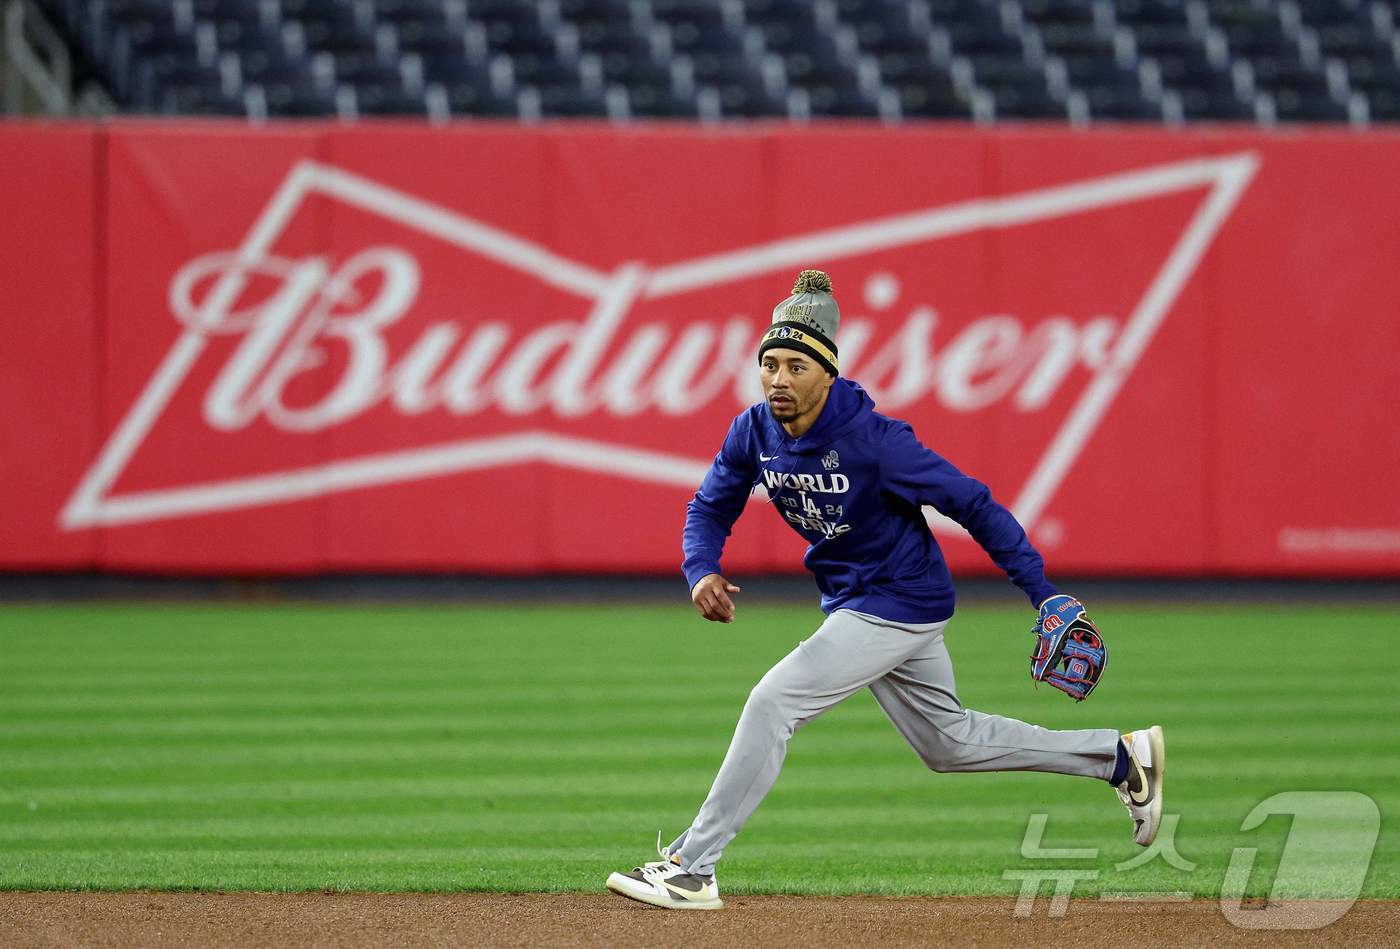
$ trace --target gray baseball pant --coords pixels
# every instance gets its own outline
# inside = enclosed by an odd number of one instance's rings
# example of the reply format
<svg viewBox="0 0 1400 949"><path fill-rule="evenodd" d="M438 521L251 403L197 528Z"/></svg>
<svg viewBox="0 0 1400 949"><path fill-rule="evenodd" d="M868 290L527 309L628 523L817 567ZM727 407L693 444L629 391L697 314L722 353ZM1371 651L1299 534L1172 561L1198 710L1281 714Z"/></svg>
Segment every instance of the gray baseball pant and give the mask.
<svg viewBox="0 0 1400 949"><path fill-rule="evenodd" d="M1114 769L1119 733L1112 729L1056 731L1012 719L964 709L956 696L954 674L942 632L948 623L903 624L840 608L811 636L769 670L751 692L720 770L693 824L670 845L686 872L710 875L728 845L772 787L784 761L788 739L802 726L867 685L890 720L929 768L937 772L1030 770L1109 779Z"/></svg>

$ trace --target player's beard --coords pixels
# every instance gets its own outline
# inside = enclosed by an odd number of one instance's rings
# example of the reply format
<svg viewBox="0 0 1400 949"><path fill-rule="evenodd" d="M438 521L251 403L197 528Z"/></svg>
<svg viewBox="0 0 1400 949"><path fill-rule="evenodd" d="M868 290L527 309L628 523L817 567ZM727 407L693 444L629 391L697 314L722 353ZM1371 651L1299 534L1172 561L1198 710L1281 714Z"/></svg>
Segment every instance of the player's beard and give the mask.
<svg viewBox="0 0 1400 949"><path fill-rule="evenodd" d="M781 394L789 400L783 403L781 408L773 403L773 397L779 393L770 393L766 399L770 413L775 420L780 423L790 422L802 416L813 408L819 400L821 391L818 387L805 395L790 390Z"/></svg>

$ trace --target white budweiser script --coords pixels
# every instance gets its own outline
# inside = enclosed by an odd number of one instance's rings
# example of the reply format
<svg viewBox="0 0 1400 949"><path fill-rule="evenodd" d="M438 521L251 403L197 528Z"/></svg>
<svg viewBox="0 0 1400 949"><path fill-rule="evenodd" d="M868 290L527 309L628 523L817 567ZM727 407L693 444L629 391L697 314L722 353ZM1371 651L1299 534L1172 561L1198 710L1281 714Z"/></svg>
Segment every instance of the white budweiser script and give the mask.
<svg viewBox="0 0 1400 949"><path fill-rule="evenodd" d="M169 283L168 306L184 328L75 490L59 519L65 529L138 522L293 500L337 491L506 465L539 462L692 488L705 472L707 452L692 457L561 434L550 423L593 414L687 416L722 400L740 406L758 399L755 352L766 314L647 319L640 302L839 260L981 231L1014 227L1202 188L1206 195L1130 312L1121 314L982 314L949 331L935 300L906 300L898 277L876 270L847 305L838 340L843 373L859 379L886 410L933 398L950 411L969 412L1006 400L1018 412L1041 410L1077 376L1084 387L1010 507L1028 526L1038 516L1117 394L1257 168L1253 154L1187 160L999 197L983 198L853 224L654 268L631 261L605 273L463 214L330 166L304 161L294 167L237 250L204 255L180 267ZM198 398L203 419L214 432L235 433L261 420L285 432L321 432L385 406L406 417L436 412L466 417L490 411L522 420L519 431L336 460L304 468L113 494L112 487L185 383L190 371L216 338L228 354ZM413 253L389 242L366 246L346 259L279 256L272 248L304 200L315 192L523 274L583 302L576 313L529 326L476 316L469 309L408 325L425 278Z"/></svg>
<svg viewBox="0 0 1400 949"><path fill-rule="evenodd" d="M444 320L429 322L403 352L393 353L384 334L412 309L422 279L417 261L408 250L388 246L365 249L332 271L324 258L240 260L230 253L197 258L176 275L169 295L173 311L193 332L237 335L241 340L202 400L204 419L222 432L241 429L260 417L283 431L316 431L347 422L384 402L406 416L437 410L466 416L492 408L517 417L548 410L564 418L600 411L628 417L651 409L674 416L698 413L728 392L737 405L758 399L756 347L763 323L750 318L643 324L624 331L626 311L642 287L643 271L631 267L617 276L613 290L580 319L547 322L517 335L502 321ZM897 408L933 395L951 411L972 411L1007 397L1022 411L1041 409L1075 368L1103 371L1117 320L1106 315L1078 323L1063 315L1042 319L1029 328L1014 315L994 315L974 320L939 346L939 312L930 305L914 307L879 348L871 350L876 319L859 316L845 318L838 340L844 372L861 380L883 408ZM201 306L193 294L211 275L274 277L278 287L261 302L251 305ZM339 350L338 377L313 404L292 407L285 394L291 382L332 362L332 348ZM887 306L897 302L898 281L882 272L869 278L865 296ZM356 289L367 285L379 288L369 297Z"/></svg>

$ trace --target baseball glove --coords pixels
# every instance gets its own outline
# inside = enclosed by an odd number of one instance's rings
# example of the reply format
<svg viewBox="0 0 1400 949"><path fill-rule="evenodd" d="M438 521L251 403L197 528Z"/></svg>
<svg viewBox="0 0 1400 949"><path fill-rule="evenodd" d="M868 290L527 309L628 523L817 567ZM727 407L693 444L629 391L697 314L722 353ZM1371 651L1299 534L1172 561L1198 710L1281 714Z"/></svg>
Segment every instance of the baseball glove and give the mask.
<svg viewBox="0 0 1400 949"><path fill-rule="evenodd" d="M1031 656L1031 676L1037 682L1044 681L1066 693L1077 701L1084 701L1097 685L1107 662L1107 649L1097 628L1089 618L1079 600L1068 595L1060 594L1047 599L1041 606L1033 632L1037 638L1035 650Z"/></svg>

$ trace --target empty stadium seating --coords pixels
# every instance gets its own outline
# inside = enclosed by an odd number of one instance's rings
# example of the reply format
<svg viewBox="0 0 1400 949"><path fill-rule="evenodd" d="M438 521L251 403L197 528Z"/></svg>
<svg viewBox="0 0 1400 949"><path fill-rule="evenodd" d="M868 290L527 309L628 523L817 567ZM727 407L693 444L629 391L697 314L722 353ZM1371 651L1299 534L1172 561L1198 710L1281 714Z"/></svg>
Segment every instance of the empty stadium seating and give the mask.
<svg viewBox="0 0 1400 949"><path fill-rule="evenodd" d="M1400 120L1400 0L540 0L35 0L124 112L266 117L407 114L438 120L473 116L527 119L562 117L725 119L851 117L888 121L923 118L1109 121L1383 122Z"/></svg>

